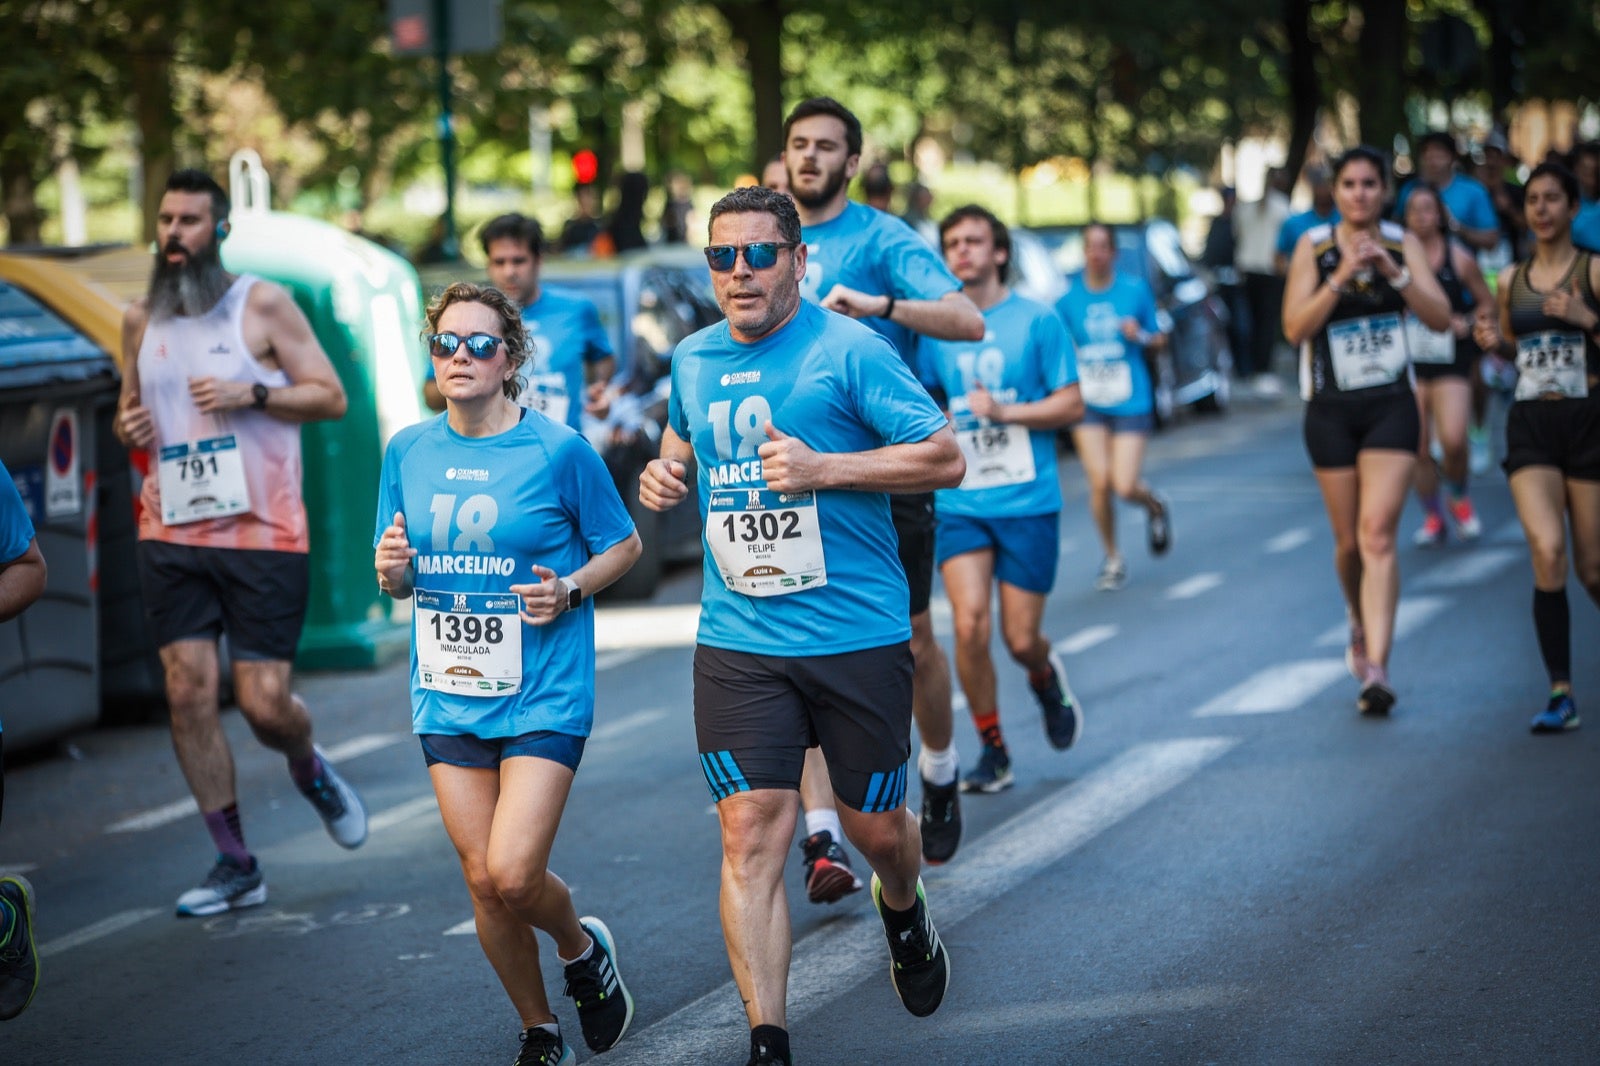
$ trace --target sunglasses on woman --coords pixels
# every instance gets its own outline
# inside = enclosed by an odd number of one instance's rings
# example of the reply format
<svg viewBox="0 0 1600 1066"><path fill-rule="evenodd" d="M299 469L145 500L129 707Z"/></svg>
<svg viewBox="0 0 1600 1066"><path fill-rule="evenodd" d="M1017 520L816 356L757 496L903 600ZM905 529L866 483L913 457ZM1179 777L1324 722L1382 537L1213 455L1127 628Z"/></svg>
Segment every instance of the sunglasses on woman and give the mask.
<svg viewBox="0 0 1600 1066"><path fill-rule="evenodd" d="M756 242L745 245L713 245L703 248L710 270L720 273L732 270L741 251L748 266L753 270L760 270L772 267L776 263L778 251L796 248L797 242Z"/></svg>
<svg viewBox="0 0 1600 1066"><path fill-rule="evenodd" d="M480 332L463 337L453 333L434 333L427 338L432 358L452 358L464 343L470 356L480 360L487 360L493 358L503 338Z"/></svg>

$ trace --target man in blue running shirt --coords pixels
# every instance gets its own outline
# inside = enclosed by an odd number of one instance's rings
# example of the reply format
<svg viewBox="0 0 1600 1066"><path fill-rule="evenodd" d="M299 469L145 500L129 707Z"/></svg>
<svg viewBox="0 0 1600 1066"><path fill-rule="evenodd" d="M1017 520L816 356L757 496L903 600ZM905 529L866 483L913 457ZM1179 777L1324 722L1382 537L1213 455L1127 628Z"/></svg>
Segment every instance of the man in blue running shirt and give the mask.
<svg viewBox="0 0 1600 1066"><path fill-rule="evenodd" d="M1499 219L1488 191L1478 180L1458 170L1455 138L1445 131L1435 130L1420 137L1417 159L1417 176L1401 187L1396 200L1393 216L1397 221L1404 219L1404 212L1412 187L1420 180L1436 187L1455 226L1455 235L1475 250L1492 250L1500 240Z"/></svg>
<svg viewBox="0 0 1600 1066"><path fill-rule="evenodd" d="M980 340L985 330L982 317L933 249L899 218L849 200L846 191L860 164L862 133L858 119L838 101L821 96L798 104L786 119L784 157L807 248L807 271L800 288L805 299L863 322L890 340L901 358L914 370L917 335L952 340ZM925 791L955 782L959 767L954 747L949 668L934 635L929 609L933 574L934 503L931 494L908 494L891 497L901 563L909 582L909 612L915 668L914 709L922 746L918 764ZM803 791L807 836L801 844L806 856L808 893L813 902L831 902L859 886L837 841L839 826L832 809L832 796L819 755L811 754ZM959 836L959 811L950 810L954 830Z"/></svg>
<svg viewBox="0 0 1600 1066"><path fill-rule="evenodd" d="M541 284L540 275L544 243L539 222L518 214L505 214L488 222L479 236L487 259L486 268L491 284L518 304L534 350L522 371L523 383L518 401L581 433L584 429L582 418L585 411L602 419L610 408L608 388L615 369L615 358L596 306L581 295ZM444 411L446 402L438 389L430 361L424 384L424 398L431 410Z"/></svg>
<svg viewBox="0 0 1600 1066"><path fill-rule="evenodd" d="M800 299L808 259L794 202L774 190L751 186L729 193L711 209L708 259L725 321L686 338L673 354L668 428L640 479L640 501L652 510L665 511L686 499L689 463L696 464L705 545L704 588L695 656L694 713L702 769L718 810L723 846L721 913L732 969L750 1020L752 1064L790 1063L785 1008L791 941L782 873L798 814L798 792L806 750L820 745L828 763L844 832L873 868L873 897L890 944L893 985L909 1012L922 1017L938 1009L948 980L947 955L929 918L921 880L919 823L905 808L912 711L912 663L907 596L887 494L958 485L966 467L947 421L907 367L875 332Z"/></svg>
<svg viewBox="0 0 1600 1066"><path fill-rule="evenodd" d="M13 478L0 463L0 625L17 617L44 592L48 568L36 542L35 532ZM39 967L32 920L33 896L30 884L19 874L0 875L0 1021L19 1016L32 1000L38 981ZM0 816L3 816L4 787L3 762L0 758Z"/></svg>

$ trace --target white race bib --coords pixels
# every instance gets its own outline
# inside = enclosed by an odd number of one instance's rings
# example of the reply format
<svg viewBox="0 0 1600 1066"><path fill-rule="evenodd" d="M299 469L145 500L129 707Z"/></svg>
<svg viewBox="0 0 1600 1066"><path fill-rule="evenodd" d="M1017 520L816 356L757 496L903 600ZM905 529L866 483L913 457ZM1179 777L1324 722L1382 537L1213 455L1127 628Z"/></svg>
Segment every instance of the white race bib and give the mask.
<svg viewBox="0 0 1600 1066"><path fill-rule="evenodd" d="M519 693L522 680L522 625L519 615L520 597L510 593L454 593L418 589L414 591L413 616L419 680L423 688L461 696L496 697Z"/></svg>
<svg viewBox="0 0 1600 1066"><path fill-rule="evenodd" d="M706 540L728 590L752 597L783 595L823 586L828 583L815 492L783 494L764 489L718 489L710 495L705 530Z"/></svg>
<svg viewBox="0 0 1600 1066"><path fill-rule="evenodd" d="M1086 406L1101 408L1115 407L1130 400L1133 394L1132 368L1124 357L1125 349L1119 342L1083 345L1078 352L1078 365L1081 395Z"/></svg>
<svg viewBox="0 0 1600 1066"><path fill-rule="evenodd" d="M963 490L974 490L1032 482L1036 473L1030 434L1026 427L1002 424L990 424L956 432L957 440L967 463L966 475L958 487Z"/></svg>
<svg viewBox="0 0 1600 1066"><path fill-rule="evenodd" d="M528 408L538 411L557 423L566 424L570 405L570 397L567 391L565 376L559 373L529 374L526 387L519 397L521 403Z"/></svg>
<svg viewBox="0 0 1600 1066"><path fill-rule="evenodd" d="M1516 363L1519 374L1515 392L1515 400L1536 400L1546 398L1585 398L1588 394L1585 359L1585 342L1582 333L1549 331L1518 338Z"/></svg>
<svg viewBox="0 0 1600 1066"><path fill-rule="evenodd" d="M1407 352L1399 313L1389 313L1330 323L1326 328L1336 383L1341 391L1352 391L1394 383L1406 372Z"/></svg>
<svg viewBox="0 0 1600 1066"><path fill-rule="evenodd" d="M1455 361L1457 339L1453 330L1435 331L1428 328L1415 315L1406 314L1405 321L1406 340L1412 361L1419 364L1438 365L1449 365Z"/></svg>
<svg viewBox="0 0 1600 1066"><path fill-rule="evenodd" d="M236 437L229 435L164 446L160 449L158 471L163 524L170 526L242 513L250 511L249 494Z"/></svg>

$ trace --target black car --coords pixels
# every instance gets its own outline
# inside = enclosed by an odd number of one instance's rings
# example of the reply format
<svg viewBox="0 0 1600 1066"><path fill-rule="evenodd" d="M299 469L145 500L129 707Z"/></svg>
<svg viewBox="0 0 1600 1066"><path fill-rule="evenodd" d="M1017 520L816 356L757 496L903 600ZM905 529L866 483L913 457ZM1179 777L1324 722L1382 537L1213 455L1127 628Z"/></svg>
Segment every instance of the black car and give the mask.
<svg viewBox="0 0 1600 1066"><path fill-rule="evenodd" d="M1117 249L1116 270L1146 279L1156 298L1161 327L1172 337L1169 347L1150 356L1157 423L1168 423L1180 407L1220 413L1230 403L1233 360L1227 329L1227 310L1208 275L1196 266L1182 249L1177 228L1165 219L1151 219L1142 223L1111 226ZM1044 226L1030 229L1050 250L1056 266L1065 276L1083 269L1083 226Z"/></svg>
<svg viewBox="0 0 1600 1066"><path fill-rule="evenodd" d="M714 297L709 270L700 250L677 246L646 249L605 260L546 259L541 272L541 283L581 295L595 303L617 358L616 378L622 389L604 426L591 426L587 433L603 457L639 531L644 551L636 564L602 595L625 599L643 599L653 595L667 562L699 561L702 549L699 507L692 478L689 499L665 513L651 512L639 502L639 475L648 461L658 455L662 428L666 425L672 351L683 338L723 318Z"/></svg>

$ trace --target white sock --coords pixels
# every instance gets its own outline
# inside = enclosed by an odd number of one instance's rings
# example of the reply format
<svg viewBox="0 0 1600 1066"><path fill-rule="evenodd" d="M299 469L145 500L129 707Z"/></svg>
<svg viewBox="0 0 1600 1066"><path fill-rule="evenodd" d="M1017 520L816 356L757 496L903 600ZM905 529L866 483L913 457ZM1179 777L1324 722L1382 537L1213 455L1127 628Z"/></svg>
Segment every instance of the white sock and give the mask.
<svg viewBox="0 0 1600 1066"><path fill-rule="evenodd" d="M592 954L595 948L596 940L591 936L589 946L576 957L572 959L563 958L558 954L558 959L565 965L569 965L589 958Z"/></svg>
<svg viewBox="0 0 1600 1066"><path fill-rule="evenodd" d="M542 1023L536 1026L530 1027L546 1031L551 1035L559 1038L561 1034L558 1021L549 1023Z"/></svg>
<svg viewBox="0 0 1600 1066"><path fill-rule="evenodd" d="M841 825L836 809L830 807L805 811L806 832L808 837L824 830L829 831L834 841L841 844L845 841Z"/></svg>
<svg viewBox="0 0 1600 1066"><path fill-rule="evenodd" d="M948 785L955 781L959 770L959 760L954 746L941 750L934 750L924 744L919 755L918 762L919 772L922 777L932 784L942 786Z"/></svg>

